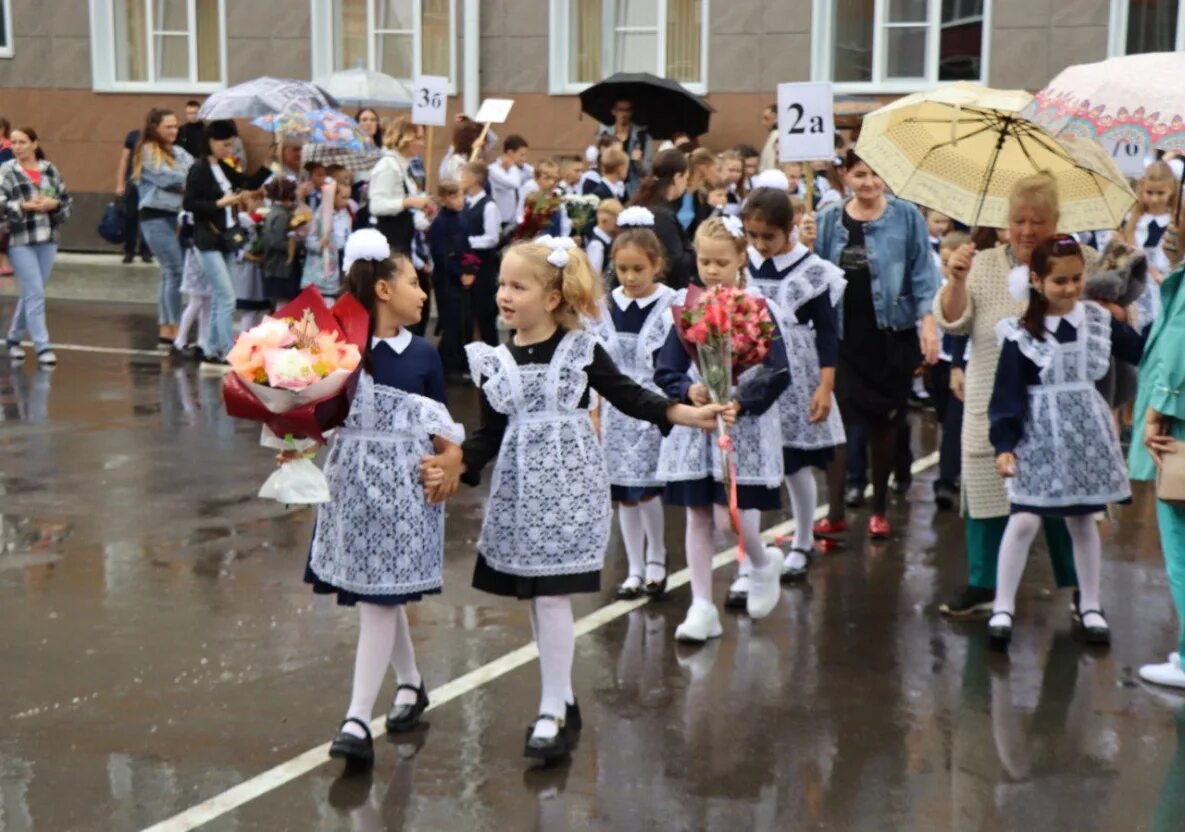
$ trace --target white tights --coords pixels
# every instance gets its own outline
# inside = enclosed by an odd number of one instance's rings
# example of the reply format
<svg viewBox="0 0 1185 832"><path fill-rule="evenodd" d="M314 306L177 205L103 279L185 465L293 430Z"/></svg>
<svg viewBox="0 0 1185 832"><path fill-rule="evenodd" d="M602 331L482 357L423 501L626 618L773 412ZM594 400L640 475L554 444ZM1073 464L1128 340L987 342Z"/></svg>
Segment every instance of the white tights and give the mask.
<svg viewBox="0 0 1185 832"><path fill-rule="evenodd" d="M792 548L804 552L810 551L814 544L813 528L814 516L817 506L817 486L812 467L806 466L785 478L790 499L795 526Z"/></svg>
<svg viewBox="0 0 1185 832"><path fill-rule="evenodd" d="M619 520L629 567L628 576L658 581L665 576L666 560L663 506L661 499L656 497L633 505L619 505Z"/></svg>
<svg viewBox="0 0 1185 832"><path fill-rule="evenodd" d="M567 704L575 702L572 689L571 678L575 647L574 620L570 596L538 596L530 601L530 619L540 657L541 693L538 713L564 719ZM547 719L536 722L535 737L547 738L555 736L558 730L556 724Z"/></svg>
<svg viewBox="0 0 1185 832"><path fill-rule="evenodd" d="M360 624L351 699L346 718L355 718L369 724L388 666L394 669L398 684L405 684L418 687L422 680L416 662L405 606L386 606L362 602L357 605ZM395 700L397 704L409 704L415 702L415 694L410 691L399 691ZM363 734L360 728L352 723L347 723L344 730L362 738Z"/></svg>
<svg viewBox="0 0 1185 832"><path fill-rule="evenodd" d="M211 295L190 294L180 320L174 345L179 349L185 348L188 344L188 334L195 320L198 322L198 337L193 343L206 344L209 327L212 304Z"/></svg>
<svg viewBox="0 0 1185 832"><path fill-rule="evenodd" d="M686 555L691 576L691 585L693 598L711 602L712 594L713 525L727 535L731 535L731 522L727 508L723 506L713 506L711 510L707 507L687 507ZM740 511L741 533L746 554L753 568L765 568L769 562L760 533L761 511L754 509Z"/></svg>
<svg viewBox="0 0 1185 832"><path fill-rule="evenodd" d="M1029 513L1017 513L1010 516L1000 547L996 596L993 612L1015 613L1015 599L1031 546L1042 525L1041 516ZM1078 577L1080 596L1080 610L1100 610L1101 556L1101 541L1096 522L1092 514L1064 517L1072 541L1074 562Z"/></svg>

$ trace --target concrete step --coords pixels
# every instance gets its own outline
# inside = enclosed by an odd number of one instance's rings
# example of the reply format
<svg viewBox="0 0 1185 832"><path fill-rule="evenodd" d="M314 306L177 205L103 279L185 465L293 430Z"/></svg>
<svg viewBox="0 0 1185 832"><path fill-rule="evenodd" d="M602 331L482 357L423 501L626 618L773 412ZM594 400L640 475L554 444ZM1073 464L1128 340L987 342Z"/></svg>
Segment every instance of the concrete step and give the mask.
<svg viewBox="0 0 1185 832"><path fill-rule="evenodd" d="M157 263L144 263L138 260L131 264L122 264L122 254L91 254L60 252L56 257L52 273L46 287L46 299L101 301L128 303L158 303L160 271ZM18 296L20 291L13 276L0 277L0 296Z"/></svg>

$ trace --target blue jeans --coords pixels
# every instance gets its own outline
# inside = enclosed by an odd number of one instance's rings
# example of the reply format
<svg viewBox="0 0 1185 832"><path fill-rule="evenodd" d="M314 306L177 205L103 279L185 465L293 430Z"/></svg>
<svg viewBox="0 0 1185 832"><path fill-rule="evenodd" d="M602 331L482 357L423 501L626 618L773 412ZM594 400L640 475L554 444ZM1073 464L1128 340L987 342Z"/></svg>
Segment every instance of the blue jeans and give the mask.
<svg viewBox="0 0 1185 832"><path fill-rule="evenodd" d="M234 265L234 255L220 251L200 250L200 255L203 268L211 289L211 317L207 343L199 345L205 355L214 358L224 358L233 345L233 320L236 298L231 276Z"/></svg>
<svg viewBox="0 0 1185 832"><path fill-rule="evenodd" d="M180 319L181 307L181 293L180 289L183 271L183 254L176 233L176 215L171 218L163 217L140 218L141 233L159 263L161 271L161 280L158 304L158 322L163 325L176 325Z"/></svg>
<svg viewBox="0 0 1185 832"><path fill-rule="evenodd" d="M39 243L27 245L11 245L8 254L20 291L20 298L16 306L7 338L9 344L19 344L27 331L32 339L36 352L40 353L49 349L49 335L46 323L45 308L45 286L50 275L57 249L57 243Z"/></svg>

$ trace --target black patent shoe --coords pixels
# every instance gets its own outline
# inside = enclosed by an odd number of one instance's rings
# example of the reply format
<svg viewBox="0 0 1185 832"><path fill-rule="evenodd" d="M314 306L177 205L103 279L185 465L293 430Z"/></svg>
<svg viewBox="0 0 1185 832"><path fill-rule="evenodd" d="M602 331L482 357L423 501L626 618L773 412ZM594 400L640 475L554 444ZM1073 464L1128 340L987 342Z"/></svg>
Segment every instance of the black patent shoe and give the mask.
<svg viewBox="0 0 1185 832"><path fill-rule="evenodd" d="M989 625L988 629L989 645L991 649L1004 652L1008 650L1012 637L1012 625L1014 618L1013 613L1001 612L994 612L991 616L1002 615L1007 616L1009 623L1004 625Z"/></svg>
<svg viewBox="0 0 1185 832"><path fill-rule="evenodd" d="M855 486L849 486L845 489L844 498L844 503L847 508L858 508L864 505L865 499L864 495L865 491L863 487Z"/></svg>
<svg viewBox="0 0 1185 832"><path fill-rule="evenodd" d="M664 566L664 574L662 578L656 581L647 579L644 584L643 589L644 594L655 600L660 599L665 594L667 586L667 577L665 573L665 564L657 563L649 563L646 565L660 565Z"/></svg>
<svg viewBox="0 0 1185 832"><path fill-rule="evenodd" d="M643 593L645 586L644 582L637 585L628 584L624 582L619 584L616 590L616 598L623 600L633 600L639 598ZM637 578L641 579L641 576L632 575L627 578Z"/></svg>
<svg viewBox="0 0 1185 832"><path fill-rule="evenodd" d="M725 609L732 610L745 610L747 607L747 602L748 592L729 590L724 603Z"/></svg>
<svg viewBox="0 0 1185 832"><path fill-rule="evenodd" d="M1094 614L1106 621L1105 615L1101 609L1097 609L1082 611L1076 609L1073 619L1076 626L1080 632L1085 643L1092 646L1111 646L1111 633L1108 626L1088 626L1083 623L1086 615Z"/></svg>
<svg viewBox="0 0 1185 832"><path fill-rule="evenodd" d="M424 686L423 679L418 687L404 684L398 686L396 694L403 689L416 692L416 701L411 704L394 704L388 714L386 720L386 727L388 732L401 733L413 730L418 724L422 715L429 705L429 701Z"/></svg>
<svg viewBox="0 0 1185 832"><path fill-rule="evenodd" d="M551 715L542 714L528 727L524 749L524 756L531 759L536 759L550 762L567 758L570 752L569 743L564 721ZM555 722L558 728L557 734L550 738L538 738L534 736L535 723L541 720L549 720Z"/></svg>
<svg viewBox="0 0 1185 832"><path fill-rule="evenodd" d="M342 727L351 722L361 727L365 733L365 737L360 738L342 730L334 737L329 750L329 757L343 759L352 764L372 765L374 760L374 754L373 741L369 727L364 721L351 717L342 722Z"/></svg>
<svg viewBox="0 0 1185 832"><path fill-rule="evenodd" d="M800 568L784 567L779 578L782 584L800 583L806 580L808 573L809 565L809 561L815 556L815 552L813 548L809 550L798 548L792 548L790 552L796 552L803 555L808 561Z"/></svg>
<svg viewBox="0 0 1185 832"><path fill-rule="evenodd" d="M573 703L567 703L565 713L564 728L571 733L578 733L582 731L583 726L582 715L579 706L578 701L574 699Z"/></svg>

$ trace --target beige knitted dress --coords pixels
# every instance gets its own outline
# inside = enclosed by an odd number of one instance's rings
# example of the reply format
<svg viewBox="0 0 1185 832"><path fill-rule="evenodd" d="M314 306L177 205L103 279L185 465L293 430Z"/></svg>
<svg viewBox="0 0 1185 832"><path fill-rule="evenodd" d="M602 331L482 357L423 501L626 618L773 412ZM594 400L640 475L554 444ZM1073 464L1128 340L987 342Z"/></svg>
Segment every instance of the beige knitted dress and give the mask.
<svg viewBox="0 0 1185 832"><path fill-rule="evenodd" d="M1023 315L1027 303L1010 297L1007 286L1007 277L1014 265L1010 247L999 246L976 254L967 278L967 307L958 319L949 322L943 314L942 305L946 290L945 285L936 296L933 310L937 324L946 333L971 336L971 355L966 371L965 405L962 438L962 489L965 509L973 519L984 519L1009 515L1010 507L1003 481L995 470L995 452L989 440L989 422L988 413L1000 352L995 327L1002 319ZM1098 261L1098 254L1093 249L1083 248L1088 271Z"/></svg>

